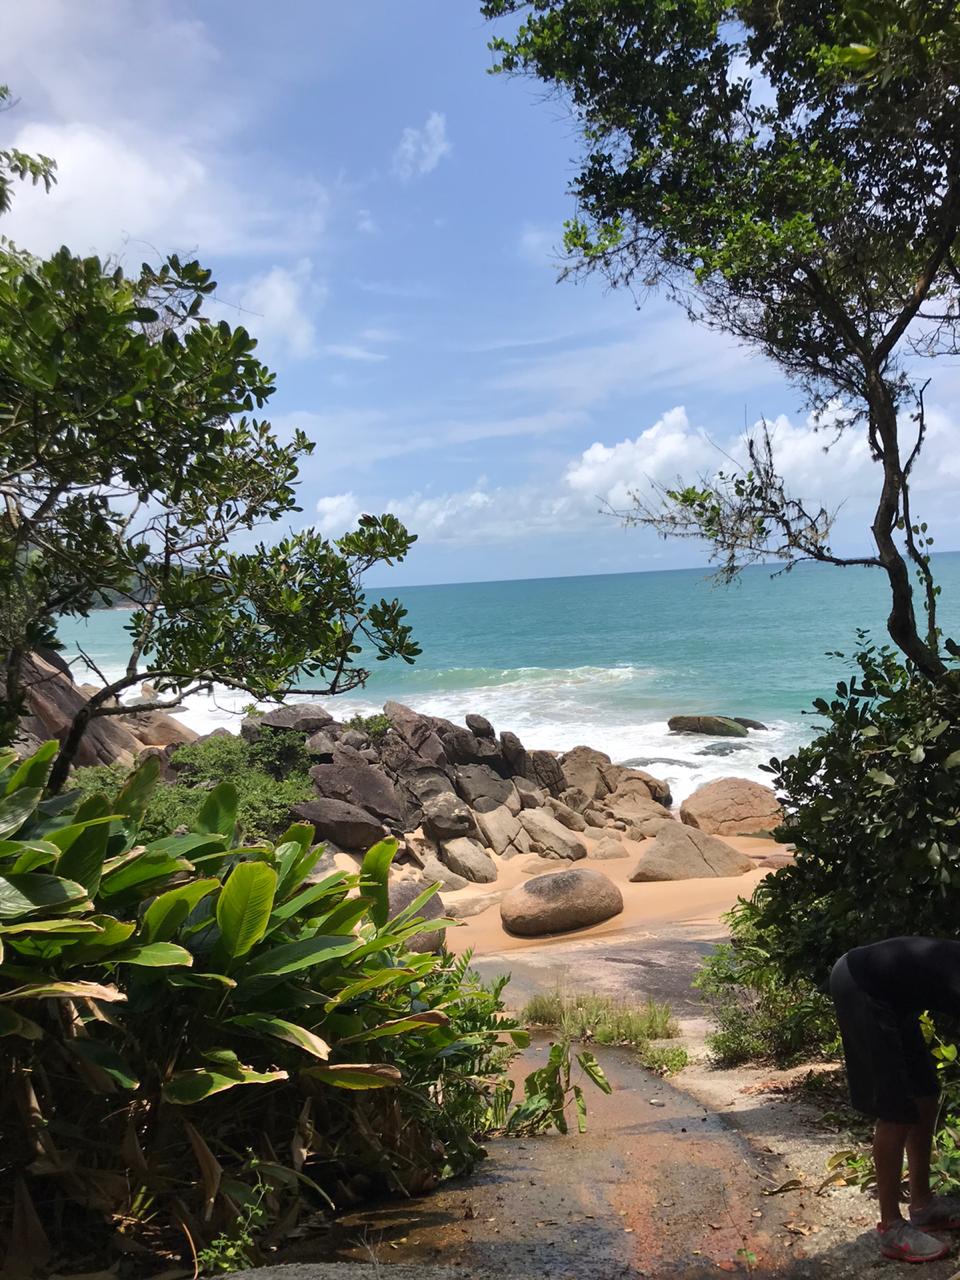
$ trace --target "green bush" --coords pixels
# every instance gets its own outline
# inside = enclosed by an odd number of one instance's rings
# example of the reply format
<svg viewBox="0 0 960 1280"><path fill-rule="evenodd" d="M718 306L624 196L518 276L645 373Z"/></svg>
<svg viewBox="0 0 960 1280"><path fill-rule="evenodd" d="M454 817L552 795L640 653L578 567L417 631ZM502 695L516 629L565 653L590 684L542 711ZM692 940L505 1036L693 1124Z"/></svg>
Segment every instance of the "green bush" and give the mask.
<svg viewBox="0 0 960 1280"><path fill-rule="evenodd" d="M640 1006L594 993L565 994L559 991L535 994L522 1011L522 1020L527 1026L556 1029L565 1040L629 1047L634 1050L645 1067L660 1074L674 1074L687 1064L688 1056L683 1046L651 1046L650 1041L677 1037L679 1029L668 1005L650 999Z"/></svg>
<svg viewBox="0 0 960 1280"><path fill-rule="evenodd" d="M814 741L787 760L770 762L786 816L777 838L795 845L795 863L765 878L755 893L755 928L786 982L801 978L822 988L833 962L850 947L905 933L955 937L960 916L960 696L954 675L935 684L901 663L890 649L867 645L855 657L859 675L838 685L833 701L817 700L815 707L826 723Z"/></svg>
<svg viewBox="0 0 960 1280"><path fill-rule="evenodd" d="M306 752L303 734L290 731L268 731L252 745L237 735L225 735L182 746L175 752L176 784L159 786L151 796L140 828L144 836L154 838L191 823L207 792L221 780L228 777L238 794L238 821L244 842L278 839L288 824L290 807L315 796L308 772L313 762ZM118 787L128 772L122 766L112 765L77 770L71 782L82 797Z"/></svg>
<svg viewBox="0 0 960 1280"><path fill-rule="evenodd" d="M472 1166L493 1113L506 1114L510 1100L505 1066L527 1035L502 1012L501 983L486 989L461 960L407 950L410 938L437 925L417 917L431 890L389 921L387 879L396 844L388 840L370 850L357 874L334 873L314 883L310 875L320 855L309 826L291 826L277 844L237 847L237 794L229 782L209 790L188 834L151 838L140 828L157 783L158 761L148 761L115 796L41 798L56 743L21 765L0 758L0 1132L0 1249L22 1269L104 1268L117 1250L150 1271L192 1258L187 1242L210 1258L243 1237L243 1261L255 1261L304 1215L378 1189L413 1193Z"/></svg>
<svg viewBox="0 0 960 1280"><path fill-rule="evenodd" d="M699 971L695 985L705 997L715 1026L707 1042L718 1066L729 1067L749 1062L772 1063L781 1067L816 1058L835 1058L839 1052L839 1035L831 1001L804 979L784 979L778 959L767 950L757 923L757 911L752 905L742 901L726 918L733 934L733 942L718 945Z"/></svg>
<svg viewBox="0 0 960 1280"><path fill-rule="evenodd" d="M347 721L345 727L363 733L375 744L380 743L392 727L392 723L386 715L380 713L365 717L359 713Z"/></svg>

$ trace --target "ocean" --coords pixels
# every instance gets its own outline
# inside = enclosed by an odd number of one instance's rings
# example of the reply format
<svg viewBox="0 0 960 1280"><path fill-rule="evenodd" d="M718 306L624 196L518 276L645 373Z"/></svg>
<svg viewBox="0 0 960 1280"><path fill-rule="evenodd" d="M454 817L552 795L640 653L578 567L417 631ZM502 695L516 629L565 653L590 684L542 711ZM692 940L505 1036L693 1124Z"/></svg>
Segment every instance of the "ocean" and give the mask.
<svg viewBox="0 0 960 1280"><path fill-rule="evenodd" d="M888 596L885 576L875 570L803 565L779 577L763 566L752 567L731 587L716 586L706 569L411 587L387 591L403 600L423 652L415 665L377 662L365 689L338 698L332 709L342 719L379 710L386 699L397 699L421 711L461 722L468 711L486 715L498 730L513 730L528 747L564 750L582 742L668 779L678 799L711 778L734 775L766 780L760 766L772 756L782 757L811 736L816 720L806 714L815 696L828 695L851 667L830 653L853 651L858 627L884 640ZM123 670L126 658L125 610L95 612L87 622L64 619L59 632L71 657L81 645L108 676ZM666 720L678 713L719 713L751 717L769 726L745 740L720 740L672 734ZM201 733L222 725L235 730L248 697L223 691L190 699L182 718ZM946 634L960 637L960 552L935 556L936 574L943 588L940 620ZM77 680L88 678L77 664Z"/></svg>

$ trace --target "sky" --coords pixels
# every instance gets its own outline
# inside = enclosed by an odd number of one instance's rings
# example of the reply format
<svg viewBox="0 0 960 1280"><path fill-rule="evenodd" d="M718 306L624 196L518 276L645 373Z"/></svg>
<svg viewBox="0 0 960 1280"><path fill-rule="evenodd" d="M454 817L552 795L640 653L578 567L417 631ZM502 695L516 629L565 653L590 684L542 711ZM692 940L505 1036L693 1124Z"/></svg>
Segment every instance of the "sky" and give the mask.
<svg viewBox="0 0 960 1280"><path fill-rule="evenodd" d="M0 76L20 100L0 121L0 144L53 155L60 169L54 193L21 187L0 232L36 253L60 246L117 258L132 268L173 251L199 257L218 279L217 310L255 335L278 381L269 416L283 435L299 425L317 444L303 466L297 527L314 524L332 538L346 531L360 512L394 511L419 538L406 563L378 579L397 585L688 567L707 560L702 545L661 541L649 530L626 529L604 509L624 507L632 491L715 470L741 451L743 431L763 419L772 423L780 462L790 485L810 501L841 508L833 544L844 553L863 554L877 477L859 433L846 433L828 452L797 391L765 360L692 323L664 299L608 291L599 280L557 283L562 223L576 211L568 190L579 152L577 130L563 104L530 82L490 75L489 28L474 0L286 0L283 4L114 0L35 0L5 7L0 20ZM915 484L915 509L930 525L939 549L960 548L958 367L938 371L927 393L929 437Z"/></svg>

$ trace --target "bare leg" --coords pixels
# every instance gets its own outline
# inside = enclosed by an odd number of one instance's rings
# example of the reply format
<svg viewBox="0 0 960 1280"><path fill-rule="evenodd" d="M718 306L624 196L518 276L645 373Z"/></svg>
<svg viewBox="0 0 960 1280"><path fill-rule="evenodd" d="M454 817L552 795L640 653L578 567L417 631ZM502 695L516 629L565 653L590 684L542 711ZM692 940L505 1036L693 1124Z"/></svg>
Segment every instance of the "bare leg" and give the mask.
<svg viewBox="0 0 960 1280"><path fill-rule="evenodd" d="M907 1132L905 1143L908 1164L910 1202L911 1212L928 1207L933 1198L930 1187L930 1169L932 1154L932 1144L939 1108L939 1097L932 1096L916 1099L919 1122L910 1126Z"/></svg>
<svg viewBox="0 0 960 1280"><path fill-rule="evenodd" d="M885 1227L902 1220L900 1208L904 1152L909 1132L916 1126L883 1120L877 1120L873 1143L873 1151L880 1211L881 1224ZM929 1169L929 1152L927 1163Z"/></svg>

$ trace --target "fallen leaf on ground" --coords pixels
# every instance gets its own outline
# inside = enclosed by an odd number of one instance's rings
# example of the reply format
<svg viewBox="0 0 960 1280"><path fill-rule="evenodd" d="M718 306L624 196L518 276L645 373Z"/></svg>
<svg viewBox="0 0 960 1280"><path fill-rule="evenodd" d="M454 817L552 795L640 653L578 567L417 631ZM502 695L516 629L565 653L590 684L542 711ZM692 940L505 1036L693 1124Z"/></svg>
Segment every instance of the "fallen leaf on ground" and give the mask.
<svg viewBox="0 0 960 1280"><path fill-rule="evenodd" d="M763 1189L761 1193L765 1196L771 1196L785 1193L793 1190L806 1189L802 1178L792 1178L774 1188Z"/></svg>

